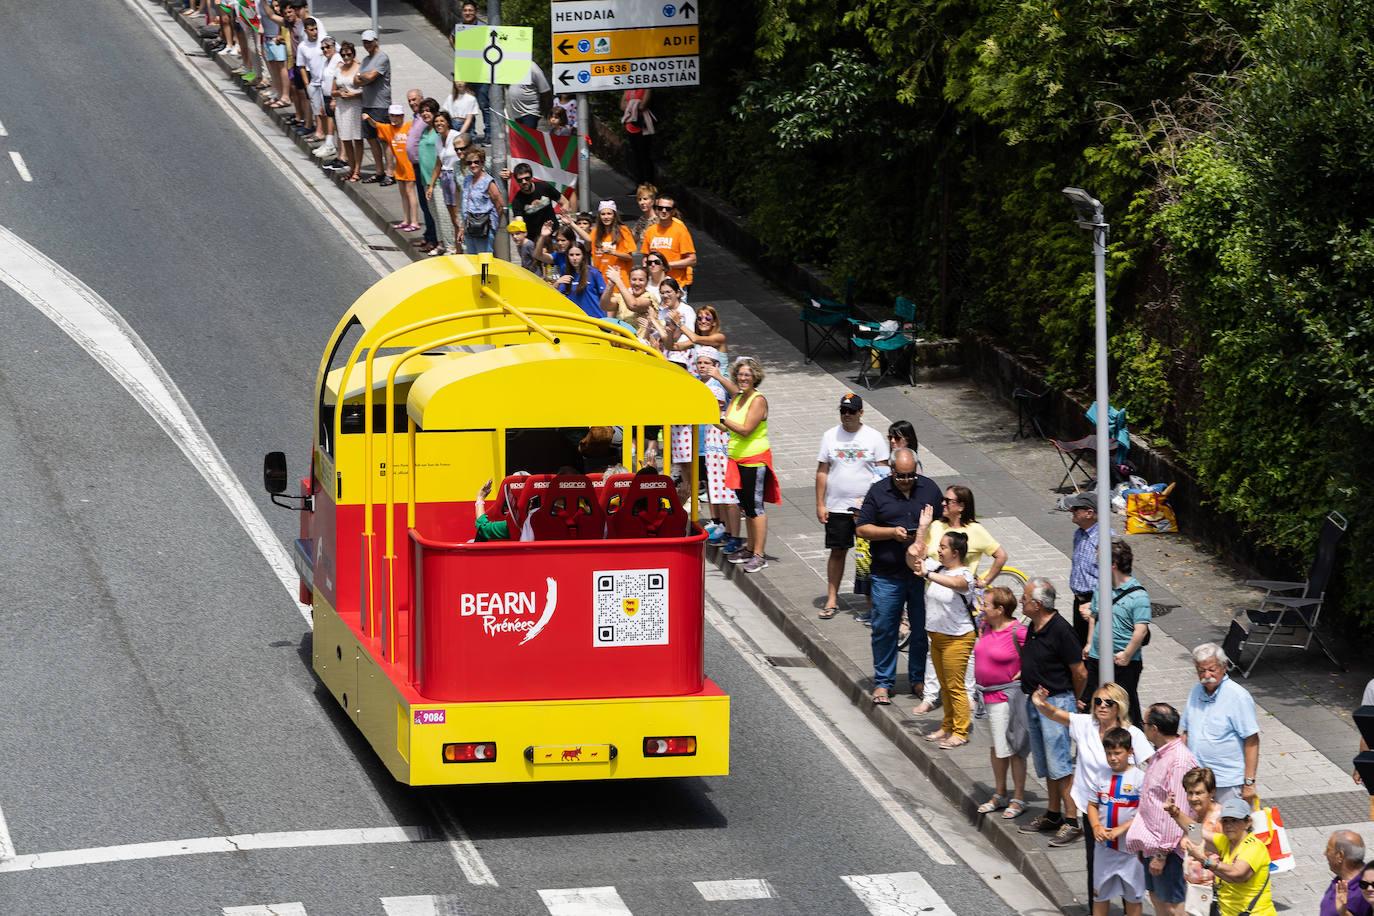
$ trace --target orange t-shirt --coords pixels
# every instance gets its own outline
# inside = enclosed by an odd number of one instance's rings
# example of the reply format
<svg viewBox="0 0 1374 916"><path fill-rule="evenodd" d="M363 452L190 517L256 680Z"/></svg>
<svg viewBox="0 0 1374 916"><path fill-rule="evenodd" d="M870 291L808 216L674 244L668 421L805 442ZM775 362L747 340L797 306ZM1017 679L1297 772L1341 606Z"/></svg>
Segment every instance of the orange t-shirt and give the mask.
<svg viewBox="0 0 1374 916"><path fill-rule="evenodd" d="M630 265L621 259L614 256L597 245L592 252L593 265L606 276L608 267L618 266L628 279ZM627 254L632 253L635 248L633 236L629 229L622 225L619 229L619 238L611 239L612 245L611 251ZM592 238L596 239L596 231L597 227L593 227Z"/></svg>
<svg viewBox="0 0 1374 916"><path fill-rule="evenodd" d="M415 181L415 175L413 166L409 159L406 146L406 139L412 122L407 122L400 126L396 126L389 123L379 123L374 121L374 128L379 138L391 145L395 160L395 166L394 177L399 181Z"/></svg>
<svg viewBox="0 0 1374 916"><path fill-rule="evenodd" d="M646 229L643 238L641 249L645 254L655 251L661 254L670 262L681 259L688 254L695 254L695 248L690 233L680 219L674 218L667 230L661 229L657 221L652 222ZM693 267L688 267L669 268L669 274L681 284L690 285L693 281Z"/></svg>

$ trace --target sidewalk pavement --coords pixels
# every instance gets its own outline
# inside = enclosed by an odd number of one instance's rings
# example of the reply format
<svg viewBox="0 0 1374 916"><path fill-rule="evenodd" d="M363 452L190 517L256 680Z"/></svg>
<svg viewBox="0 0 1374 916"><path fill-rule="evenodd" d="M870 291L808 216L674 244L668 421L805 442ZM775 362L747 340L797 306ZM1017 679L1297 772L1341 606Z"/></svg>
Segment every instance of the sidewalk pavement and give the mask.
<svg viewBox="0 0 1374 916"><path fill-rule="evenodd" d="M852 618L866 603L846 590L840 602L846 613L820 621L826 552L814 509L815 456L822 433L837 422L836 407L858 367L840 358L808 363L802 361L799 304L701 232L694 233L700 264L692 302L718 306L733 356L752 355L766 367L771 439L785 503L769 509L769 569L750 576L721 563L740 586L835 684L850 697L971 821L979 821L974 809L991 794L987 725L977 721L970 746L943 752L916 737L939 723L939 711L916 719L905 697L886 708L872 707L869 631ZM1298 867L1273 882L1279 908L1313 909L1330 879L1321 851L1331 830L1357 829L1374 848L1374 822L1368 821L1368 795L1350 780L1350 762L1359 742L1350 717L1365 682L1374 674L1374 653L1356 653L1358 670L1336 672L1321 654L1272 649L1253 678L1243 681L1261 708L1260 788L1266 803L1280 807L1288 827ZM909 419L919 432L923 470L942 485L963 482L976 493L983 522L1006 548L1011 566L1052 579L1065 594L1073 525L1053 505L1061 468L1048 443L1013 439L1015 412L965 379L863 391L866 423L884 432L891 419ZM1246 577L1186 538L1187 518L1180 520L1186 535L1132 537L1137 573L1156 603L1178 607L1157 620L1141 683L1142 703L1165 701L1181 707L1195 680L1189 650L1202 641L1219 641L1231 611L1256 596L1240 582ZM394 62L393 98L415 85L436 98L446 94L450 50L444 36L416 10L398 0L382 0L382 42ZM995 815L981 820L979 830L1066 912L1081 912L1086 880L1083 854L1077 846L1055 851L1015 830L1028 816L1010 823ZM406 235L389 228L400 216L396 189L354 184L344 187L398 247L418 258ZM348 0L318 0L312 6L332 34L348 39L369 25L366 10ZM636 214L630 181L593 159L593 199L616 198L625 213ZM1032 809L1044 802L1038 779L1027 785ZM264 111L287 131L283 115ZM844 580L852 587L852 566Z"/></svg>

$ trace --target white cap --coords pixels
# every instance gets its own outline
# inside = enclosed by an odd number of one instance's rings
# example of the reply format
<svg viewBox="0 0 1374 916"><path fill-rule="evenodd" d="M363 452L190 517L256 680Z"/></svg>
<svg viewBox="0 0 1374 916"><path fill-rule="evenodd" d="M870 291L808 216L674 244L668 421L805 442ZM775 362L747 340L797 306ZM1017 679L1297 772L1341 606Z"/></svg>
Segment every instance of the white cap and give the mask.
<svg viewBox="0 0 1374 916"><path fill-rule="evenodd" d="M398 103L394 103L389 106L388 111L388 115L404 115L406 111L405 107Z"/></svg>
<svg viewBox="0 0 1374 916"><path fill-rule="evenodd" d="M598 212L604 210L610 210L618 213L618 207L615 201L610 199L600 201L597 208Z"/></svg>
<svg viewBox="0 0 1374 916"><path fill-rule="evenodd" d="M720 366L723 362L722 354L719 349L711 346L700 345L694 348L694 359L706 358L714 361Z"/></svg>
<svg viewBox="0 0 1374 916"><path fill-rule="evenodd" d="M366 29L361 34L361 39L363 42L376 41L378 38L378 33L372 29Z"/></svg>

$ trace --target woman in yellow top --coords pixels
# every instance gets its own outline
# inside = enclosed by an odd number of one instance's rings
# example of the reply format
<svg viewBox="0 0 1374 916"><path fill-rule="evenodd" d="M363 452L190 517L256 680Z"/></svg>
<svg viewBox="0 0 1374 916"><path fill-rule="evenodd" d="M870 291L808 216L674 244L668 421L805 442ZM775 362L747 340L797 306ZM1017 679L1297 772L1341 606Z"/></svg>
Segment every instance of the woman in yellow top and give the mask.
<svg viewBox="0 0 1374 916"><path fill-rule="evenodd" d="M947 488L943 498L943 517L930 523L928 556L935 561L940 559L936 551L944 535L951 532L962 532L967 538L967 552L965 566L975 574L974 586L984 588L999 574L1007 559L1007 553L981 523L977 522L974 495L967 486L955 485ZM914 710L915 714L926 714L941 704L941 688L935 665L928 655L920 704ZM965 689L971 696L975 690L971 663L965 676ZM985 574L979 576L978 571L984 557L991 557L991 564Z"/></svg>
<svg viewBox="0 0 1374 916"><path fill-rule="evenodd" d="M1203 867L1217 877L1217 901L1221 916L1239 916L1242 912L1258 916L1277 916L1270 887L1270 857L1266 846L1251 833L1250 804L1239 798L1230 798L1221 807L1221 832L1205 837L1205 843L1184 838L1180 845L1190 856L1201 861Z"/></svg>
<svg viewBox="0 0 1374 916"><path fill-rule="evenodd" d="M760 364L750 357L741 357L734 362L729 379L722 377L718 369L711 371L711 376L721 382L732 397L725 410L722 425L730 435L727 453L729 460L725 484L735 489L741 511L746 520L746 542L739 550L726 556L730 563L743 565L745 573L754 573L766 568L765 549L767 530L764 502L781 502L776 476L772 469L772 459L768 433L768 403L757 390L766 375Z"/></svg>

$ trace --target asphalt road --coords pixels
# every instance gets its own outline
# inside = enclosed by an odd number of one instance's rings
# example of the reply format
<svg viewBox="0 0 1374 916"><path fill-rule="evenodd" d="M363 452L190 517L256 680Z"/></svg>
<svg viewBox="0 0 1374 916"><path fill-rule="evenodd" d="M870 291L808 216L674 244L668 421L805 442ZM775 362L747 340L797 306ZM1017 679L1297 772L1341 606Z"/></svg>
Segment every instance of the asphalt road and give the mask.
<svg viewBox="0 0 1374 916"><path fill-rule="evenodd" d="M996 916L1010 909L963 865L934 863L742 658L713 631L708 642L708 670L733 696L733 774L725 779L416 791L394 784L309 671L309 630L252 541L167 435L103 369L24 299L0 285L0 458L6 482L0 633L0 806L18 854L280 831L416 826L420 842L212 853L0 873L0 913L219 914L226 908L297 901L311 914L381 913L381 898L437 894L449 913L544 913L540 889L614 886L631 913L867 913L842 876L918 871L955 912ZM309 390L322 344L344 307L376 278L305 197L192 82L122 0L86 0L79 21L5 3L0 12L8 52L0 57L0 223L71 271L120 312L168 371L250 492L260 499L261 455L275 447L303 457L309 444ZM433 813L435 804L455 816L476 843L498 886L474 887L463 878ZM708 902L693 881L765 878L776 899ZM282 538L294 533L295 516L268 508ZM5 160L20 151L34 179L23 183Z"/></svg>

